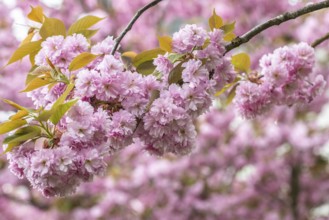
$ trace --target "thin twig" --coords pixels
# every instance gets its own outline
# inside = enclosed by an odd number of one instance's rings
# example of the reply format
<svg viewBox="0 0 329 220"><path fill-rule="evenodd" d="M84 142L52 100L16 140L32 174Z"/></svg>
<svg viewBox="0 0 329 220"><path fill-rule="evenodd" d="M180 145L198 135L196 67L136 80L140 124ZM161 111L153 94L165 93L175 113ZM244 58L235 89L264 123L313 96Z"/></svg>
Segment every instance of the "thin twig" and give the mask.
<svg viewBox="0 0 329 220"><path fill-rule="evenodd" d="M329 39L329 33L327 33L327 34L320 38L314 41L311 45L314 49L316 47L325 41Z"/></svg>
<svg viewBox="0 0 329 220"><path fill-rule="evenodd" d="M129 32L134 24L143 13L150 8L156 5L163 0L155 0L150 3L144 6L143 8L139 9L132 19L126 27L121 33L115 40L115 44L111 52L112 55L114 55L114 54L118 48L119 45L124 36Z"/></svg>
<svg viewBox="0 0 329 220"><path fill-rule="evenodd" d="M226 49L226 53L235 48L243 44L248 42L250 40L255 36L265 30L273 26L278 25L285 22L296 18L309 13L312 12L329 7L329 0L328 0L317 3L314 3L292 12L287 12L269 20L255 27L241 36L242 37L237 37L229 44L225 47Z"/></svg>

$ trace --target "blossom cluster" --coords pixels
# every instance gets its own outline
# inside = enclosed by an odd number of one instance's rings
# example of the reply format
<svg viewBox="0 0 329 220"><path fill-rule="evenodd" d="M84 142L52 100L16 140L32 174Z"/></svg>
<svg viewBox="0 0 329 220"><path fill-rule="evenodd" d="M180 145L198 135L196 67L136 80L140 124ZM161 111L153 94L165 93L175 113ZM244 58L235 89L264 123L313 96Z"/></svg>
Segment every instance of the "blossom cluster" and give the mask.
<svg viewBox="0 0 329 220"><path fill-rule="evenodd" d="M81 182L91 180L94 176L103 174L106 166L105 157L131 144L137 139L142 144L144 149L153 154L162 155L166 153L172 153L180 155L189 153L195 145L196 131L194 123L198 116L206 111L212 103L211 98L215 92L234 79L235 74L228 58L223 58L224 50L223 31L217 30L209 32L195 25L187 25L178 32L174 34L172 44L173 52L158 56L154 61L155 69L154 74L144 76L135 70L126 68L119 52L109 55L115 43L112 37L108 37L103 41L91 46L83 35L75 34L66 37L60 36L50 36L41 44L42 48L35 58L35 62L38 67L35 71L49 70L54 67L67 79L74 79L75 88L67 97L79 100L60 121L58 125L53 125L49 122L44 126L54 131L52 138L39 138L34 142L30 141L15 149L8 155L11 170L19 177L26 177L34 187L40 190L47 196L57 195L62 196L72 193ZM42 87L27 93L37 108L51 109L55 102L67 90L67 84L64 79L51 87ZM90 50L97 58L78 71L69 68L71 62L76 56ZM172 57L180 58L172 61ZM37 123L31 120L30 124ZM177 81L172 80L176 77Z"/></svg>
<svg viewBox="0 0 329 220"><path fill-rule="evenodd" d="M314 49L306 43L300 43L289 47L285 46L277 49L271 54L264 55L260 60L260 73L256 80L249 80L241 81L236 91L235 104L240 114L245 118L250 119L265 113L275 105L284 105L291 106L295 104L305 104L310 102L318 95L322 92L326 83L323 76L315 74L313 70L315 59Z"/></svg>
<svg viewBox="0 0 329 220"><path fill-rule="evenodd" d="M271 112L271 117L246 122L235 116L234 111L229 107L230 111L214 109L201 117L196 151L188 157L155 158L139 153L138 144L132 148L121 151L118 157L113 158L109 163L109 175L104 179L95 181L84 185L81 192L75 197L64 200L73 204L75 200L88 201L92 198L97 199L97 203L82 207L72 209L69 215L71 219L97 219L101 218L126 219L142 219L146 216L151 219L219 219L228 220L261 219L269 220L278 219L293 219L294 213L291 207L291 192L295 190L295 186L291 182L293 167L298 165L301 169L296 180L299 187L297 212L301 219L325 219L325 214L318 214L313 210L327 203L328 188L327 186L328 176L324 167L328 167L328 160L320 152L327 140L328 125L323 129L313 122L317 119L309 116L315 113L307 114L308 109L286 108L280 107ZM302 119L295 120L302 113L309 115ZM277 124L272 123L274 118L278 119Z"/></svg>
<svg viewBox="0 0 329 220"><path fill-rule="evenodd" d="M159 55L154 61L161 82L160 97L153 102L149 110L145 115L142 122L144 125L139 133L139 137L144 144L147 150L159 155L162 155L167 152L172 152L176 154L185 154L190 152L194 148L196 133L194 121L210 107L213 94L227 83L231 82L235 78L235 73L228 59L223 57L224 50L223 32L220 30L215 30L211 32L207 32L202 28L195 25L187 25L174 34L172 43L173 53L183 55L188 58L183 59L177 62L171 62L171 54ZM181 70L181 79L176 83L171 83L172 75L177 69ZM210 44L204 47L207 38Z"/></svg>

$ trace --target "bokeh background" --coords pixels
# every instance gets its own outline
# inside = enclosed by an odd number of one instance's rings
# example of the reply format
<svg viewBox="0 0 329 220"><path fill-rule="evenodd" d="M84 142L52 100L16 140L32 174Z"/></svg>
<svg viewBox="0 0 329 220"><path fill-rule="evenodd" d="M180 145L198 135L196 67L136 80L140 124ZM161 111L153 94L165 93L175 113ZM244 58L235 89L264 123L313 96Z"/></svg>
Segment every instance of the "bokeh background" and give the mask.
<svg viewBox="0 0 329 220"><path fill-rule="evenodd" d="M26 180L20 180L7 169L6 155L0 156L0 220L31 219L66 219L89 220L98 219L131 220L137 219L154 220L292 220L329 220L329 121L328 88L322 95L308 105L272 109L270 113L263 117L248 121L238 117L232 107L223 107L221 97L215 99L213 108L199 119L197 149L188 156L180 157L169 155L160 158L143 153L138 145L131 146L109 158L107 175L82 185L74 196L63 198L46 198L32 188ZM296 9L317 1L275 0L166 0L144 14L123 40L122 50L140 51L153 48L157 45L157 36L172 34L185 24L194 23L205 27L213 9L227 21L236 21L236 34L240 35L256 25L283 12ZM106 17L99 25L100 32L92 39L96 42L110 35L118 36L137 10L151 0L0 0L0 66L4 66L12 53L26 35L30 25L25 18L31 6L41 5L48 16L60 18L68 26L79 17L90 14ZM253 70L257 70L260 57L278 47L302 41L310 43L329 32L329 8L267 30L245 45L231 52L246 51L251 55ZM29 100L19 91L23 89L25 77L29 69L28 59L0 70L0 97L10 99L24 105L30 105ZM328 79L329 63L329 42L325 42L316 48L317 63L315 71ZM0 120L4 121L14 110L0 102Z"/></svg>

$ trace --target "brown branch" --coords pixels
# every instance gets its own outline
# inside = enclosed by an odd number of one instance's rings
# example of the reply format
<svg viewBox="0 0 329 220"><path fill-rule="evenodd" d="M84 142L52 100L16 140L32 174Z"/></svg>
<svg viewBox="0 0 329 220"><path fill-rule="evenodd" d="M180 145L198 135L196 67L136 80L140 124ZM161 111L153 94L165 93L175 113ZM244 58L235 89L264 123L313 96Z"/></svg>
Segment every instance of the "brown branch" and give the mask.
<svg viewBox="0 0 329 220"><path fill-rule="evenodd" d="M16 197L12 195L4 193L0 193L0 197L6 198L7 199L13 202L26 205L30 205L35 207L41 210L48 210L52 207L50 205L39 202L34 198L32 197L28 200L23 200Z"/></svg>
<svg viewBox="0 0 329 220"><path fill-rule="evenodd" d="M90 10L87 5L85 1L83 0L79 0L81 6L84 12L88 13Z"/></svg>
<svg viewBox="0 0 329 220"><path fill-rule="evenodd" d="M298 204L300 189L300 183L299 183L301 168L297 165L293 165L291 169L290 183L290 187L291 205L292 215L294 220L299 220Z"/></svg>
<svg viewBox="0 0 329 220"><path fill-rule="evenodd" d="M329 39L329 33L327 33L327 34L320 38L314 41L311 45L314 49L316 47L325 41Z"/></svg>
<svg viewBox="0 0 329 220"><path fill-rule="evenodd" d="M134 24L143 13L150 8L156 5L163 0L155 0L150 3L144 6L143 8L139 9L132 19L128 24L126 27L121 33L115 40L115 44L111 52L112 55L114 55L114 54L118 48L119 45L124 36L129 32Z"/></svg>
<svg viewBox="0 0 329 220"><path fill-rule="evenodd" d="M294 19L301 16L321 9L328 8L329 6L329 0L328 0L317 3L314 3L292 12L287 12L269 20L253 28L249 31L244 34L240 37L236 37L232 42L225 47L226 49L226 53L235 48L245 43L246 43L254 37L263 31L273 26L278 25L287 21L290 20Z"/></svg>

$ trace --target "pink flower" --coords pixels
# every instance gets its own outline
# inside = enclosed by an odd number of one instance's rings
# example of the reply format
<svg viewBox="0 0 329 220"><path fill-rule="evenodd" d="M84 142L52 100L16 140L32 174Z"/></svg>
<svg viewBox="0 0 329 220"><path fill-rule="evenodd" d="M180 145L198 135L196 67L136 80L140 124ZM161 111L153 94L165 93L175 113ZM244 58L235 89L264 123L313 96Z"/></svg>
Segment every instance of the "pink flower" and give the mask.
<svg viewBox="0 0 329 220"><path fill-rule="evenodd" d="M158 57L154 59L153 63L156 67L156 71L159 71L164 77L168 77L168 75L173 68L174 67L173 65L168 58L162 55L158 55Z"/></svg>
<svg viewBox="0 0 329 220"><path fill-rule="evenodd" d="M174 33L173 38L172 47L173 45L173 51L179 53L184 53L191 52L194 47L202 46L204 43L207 35L206 31L202 28L194 24L190 25L187 25L179 30L179 32Z"/></svg>
<svg viewBox="0 0 329 220"><path fill-rule="evenodd" d="M96 92L98 88L96 82L100 80L98 79L100 76L98 72L94 70L90 70L83 69L85 70L82 70L77 74L76 85L75 95L81 97L92 97L96 95Z"/></svg>
<svg viewBox="0 0 329 220"><path fill-rule="evenodd" d="M251 119L257 117L255 116L261 115L267 112L271 107L272 106L270 89L265 85L259 85L246 81L248 82L241 82L239 86L238 86L236 90L236 94L234 102L237 108L237 109L241 116L247 119Z"/></svg>

